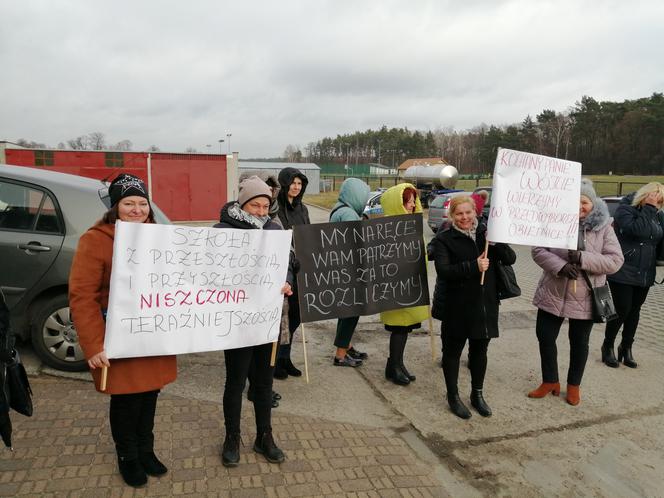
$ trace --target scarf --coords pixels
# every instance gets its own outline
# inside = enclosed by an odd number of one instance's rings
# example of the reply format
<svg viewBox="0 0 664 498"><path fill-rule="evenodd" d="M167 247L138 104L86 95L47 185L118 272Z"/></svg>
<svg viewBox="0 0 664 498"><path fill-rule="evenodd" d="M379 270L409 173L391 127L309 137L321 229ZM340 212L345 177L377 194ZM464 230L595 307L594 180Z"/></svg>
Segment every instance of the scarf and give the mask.
<svg viewBox="0 0 664 498"><path fill-rule="evenodd" d="M257 229L262 229L266 223L270 220L270 216L261 217L257 217L252 215L241 209L240 205L236 202L231 205L228 209L228 214L231 218L240 222L246 223Z"/></svg>
<svg viewBox="0 0 664 498"><path fill-rule="evenodd" d="M456 225L456 223L452 223L453 228L472 239L474 241L476 241L476 233L478 225L478 221L479 220L475 219L472 227L468 230L466 230L462 229Z"/></svg>

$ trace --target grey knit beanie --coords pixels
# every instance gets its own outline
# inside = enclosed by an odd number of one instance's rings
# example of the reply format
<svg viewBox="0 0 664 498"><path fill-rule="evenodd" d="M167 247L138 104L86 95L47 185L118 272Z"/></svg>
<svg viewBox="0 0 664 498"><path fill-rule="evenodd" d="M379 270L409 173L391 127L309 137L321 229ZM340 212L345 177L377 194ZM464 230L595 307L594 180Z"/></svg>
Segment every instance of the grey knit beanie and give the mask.
<svg viewBox="0 0 664 498"><path fill-rule="evenodd" d="M257 197L264 196L270 201L272 200L272 192L269 186L257 176L254 175L242 181L239 185L239 190L238 201L241 208L249 201Z"/></svg>
<svg viewBox="0 0 664 498"><path fill-rule="evenodd" d="M580 195L583 195L590 199L593 204L596 204L597 199L597 195L594 188L593 183L590 179L586 178L582 178L580 188Z"/></svg>

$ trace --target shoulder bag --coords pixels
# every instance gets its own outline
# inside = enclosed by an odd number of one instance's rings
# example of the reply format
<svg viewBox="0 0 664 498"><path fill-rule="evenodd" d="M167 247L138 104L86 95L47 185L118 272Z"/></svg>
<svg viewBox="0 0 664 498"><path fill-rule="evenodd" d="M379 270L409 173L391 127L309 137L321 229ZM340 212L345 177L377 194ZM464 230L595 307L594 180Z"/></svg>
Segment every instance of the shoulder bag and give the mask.
<svg viewBox="0 0 664 498"><path fill-rule="evenodd" d="M498 261L495 266L497 294L500 300L521 296L521 290L517 282L516 276L513 267L510 265L506 265Z"/></svg>
<svg viewBox="0 0 664 498"><path fill-rule="evenodd" d="M618 317L608 283L606 283L602 286L594 288L585 270L581 271L591 292L592 304L592 318L594 323L605 323Z"/></svg>
<svg viewBox="0 0 664 498"><path fill-rule="evenodd" d="M6 366L6 390L9 400L9 406L17 412L29 417L33 414L32 392L25 369L19 358L18 351L13 350L13 358Z"/></svg>

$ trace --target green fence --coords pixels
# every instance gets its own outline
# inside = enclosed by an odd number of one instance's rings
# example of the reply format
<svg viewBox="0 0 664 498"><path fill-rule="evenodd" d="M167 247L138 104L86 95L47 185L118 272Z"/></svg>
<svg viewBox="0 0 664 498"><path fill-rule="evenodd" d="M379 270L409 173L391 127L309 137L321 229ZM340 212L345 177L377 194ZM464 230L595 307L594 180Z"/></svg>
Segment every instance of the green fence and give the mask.
<svg viewBox="0 0 664 498"><path fill-rule="evenodd" d="M321 192L336 191L344 180L349 177L353 177L358 178L364 181L374 190L381 188L387 188L403 182L403 179L393 176L372 176L352 175L321 175ZM617 181L593 180L597 194L601 196L621 196L633 192L650 181L661 181L661 177L654 177L651 179L643 179L646 181ZM457 189L471 191L479 187L492 186L492 178L477 178L475 179L459 179L455 187Z"/></svg>

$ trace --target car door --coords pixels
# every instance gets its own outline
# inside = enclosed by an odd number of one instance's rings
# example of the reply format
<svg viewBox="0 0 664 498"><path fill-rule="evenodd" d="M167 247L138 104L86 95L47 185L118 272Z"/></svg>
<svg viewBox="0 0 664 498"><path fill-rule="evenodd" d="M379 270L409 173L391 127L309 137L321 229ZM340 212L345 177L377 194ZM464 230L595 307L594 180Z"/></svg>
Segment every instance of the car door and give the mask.
<svg viewBox="0 0 664 498"><path fill-rule="evenodd" d="M56 259L64 240L64 225L55 199L52 194L36 186L5 178L0 178L0 283L10 309L12 309L32 287L36 285Z"/></svg>

